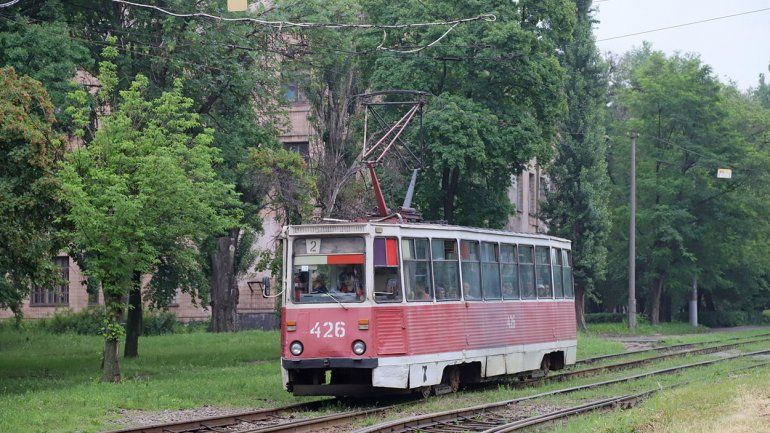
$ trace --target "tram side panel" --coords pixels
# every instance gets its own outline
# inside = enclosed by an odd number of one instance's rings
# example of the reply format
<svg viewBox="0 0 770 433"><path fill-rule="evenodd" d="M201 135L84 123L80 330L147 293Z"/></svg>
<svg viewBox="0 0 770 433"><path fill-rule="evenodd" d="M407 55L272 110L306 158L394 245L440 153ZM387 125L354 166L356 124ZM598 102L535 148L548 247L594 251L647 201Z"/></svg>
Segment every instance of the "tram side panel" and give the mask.
<svg viewBox="0 0 770 433"><path fill-rule="evenodd" d="M379 365L373 373L373 386L397 388L413 388L439 384L446 366L478 362L482 378L539 369L544 355L555 352L563 352L566 363L574 363L575 347L574 304L568 301L527 302L508 302L428 304L403 308L374 308Z"/></svg>

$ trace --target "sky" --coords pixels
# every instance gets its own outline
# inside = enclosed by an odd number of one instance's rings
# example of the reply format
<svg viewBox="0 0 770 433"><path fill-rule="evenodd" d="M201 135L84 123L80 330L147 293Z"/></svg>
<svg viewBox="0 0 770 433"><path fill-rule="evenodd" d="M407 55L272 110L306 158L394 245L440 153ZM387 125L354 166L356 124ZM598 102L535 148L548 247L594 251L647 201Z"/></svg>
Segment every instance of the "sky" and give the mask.
<svg viewBox="0 0 770 433"><path fill-rule="evenodd" d="M647 41L652 44L652 48L670 54L677 52L686 53L698 53L704 63L712 66L715 74L724 82L734 81L741 90L757 86L759 74L764 73L769 80L768 66L770 59L770 10L639 35L609 40L602 40L617 36L761 9L770 8L770 0L594 0L595 18L600 21L594 27L598 47L602 53L621 54Z"/></svg>

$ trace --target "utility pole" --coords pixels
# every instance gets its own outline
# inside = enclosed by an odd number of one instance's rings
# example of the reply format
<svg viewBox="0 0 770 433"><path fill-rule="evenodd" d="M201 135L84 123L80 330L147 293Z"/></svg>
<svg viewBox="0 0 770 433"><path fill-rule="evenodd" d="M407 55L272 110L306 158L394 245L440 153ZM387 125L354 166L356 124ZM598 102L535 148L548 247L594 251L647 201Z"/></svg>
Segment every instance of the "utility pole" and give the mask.
<svg viewBox="0 0 770 433"><path fill-rule="evenodd" d="M636 220L636 143L638 135L635 131L631 136L630 164L631 168L630 191L630 216L629 239L629 268L628 272L629 276L628 289L628 326L630 330L636 330L636 317L635 272L636 230L635 232Z"/></svg>
<svg viewBox="0 0 770 433"><path fill-rule="evenodd" d="M692 279L692 290L690 295L689 306L689 321L691 326L696 327L698 326L698 288L697 275L694 275Z"/></svg>

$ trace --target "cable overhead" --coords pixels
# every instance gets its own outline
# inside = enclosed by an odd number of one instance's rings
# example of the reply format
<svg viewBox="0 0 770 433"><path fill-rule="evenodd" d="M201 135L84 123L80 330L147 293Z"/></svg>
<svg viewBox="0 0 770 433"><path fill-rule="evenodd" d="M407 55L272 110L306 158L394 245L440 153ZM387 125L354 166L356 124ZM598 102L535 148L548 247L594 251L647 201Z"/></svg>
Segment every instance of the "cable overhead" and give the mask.
<svg viewBox="0 0 770 433"><path fill-rule="evenodd" d="M669 26L648 30L610 37L601 39L597 39L597 42L601 42L606 41L624 38L645 34L666 30L667 30L710 22L734 17L769 11L770 7L748 11L715 17L702 20L695 21Z"/></svg>
<svg viewBox="0 0 770 433"><path fill-rule="evenodd" d="M280 29L297 27L302 28L350 29L400 29L441 26L449 26L476 21L482 21L491 22L496 21L496 15L488 13L466 18L444 21L410 23L406 24L370 24L364 23L358 24L336 23L320 23L267 20L248 17L242 17L238 18L217 16L202 12L188 13L175 13L154 5L150 5L123 0L111 0L112 2L124 4L130 6L154 10L172 16L180 18L206 18L219 21L232 22L249 22L255 24L272 27Z"/></svg>
<svg viewBox="0 0 770 433"><path fill-rule="evenodd" d="M5 8L10 7L18 3L19 3L20 0L14 0L4 3L0 3L0 8Z"/></svg>

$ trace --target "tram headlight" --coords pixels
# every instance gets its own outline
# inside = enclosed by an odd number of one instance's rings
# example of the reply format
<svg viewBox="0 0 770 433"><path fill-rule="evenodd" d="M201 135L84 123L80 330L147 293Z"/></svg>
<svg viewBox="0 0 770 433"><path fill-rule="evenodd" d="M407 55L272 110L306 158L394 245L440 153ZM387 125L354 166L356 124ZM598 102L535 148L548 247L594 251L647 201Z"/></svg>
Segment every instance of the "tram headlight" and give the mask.
<svg viewBox="0 0 770 433"><path fill-rule="evenodd" d="M362 355L364 354L366 350L366 346L364 342L360 340L357 340L353 343L352 348L354 354L358 355Z"/></svg>
<svg viewBox="0 0 770 433"><path fill-rule="evenodd" d="M291 343L290 347L290 351L293 355L297 356L301 355L304 349L302 343L298 341L295 341Z"/></svg>

